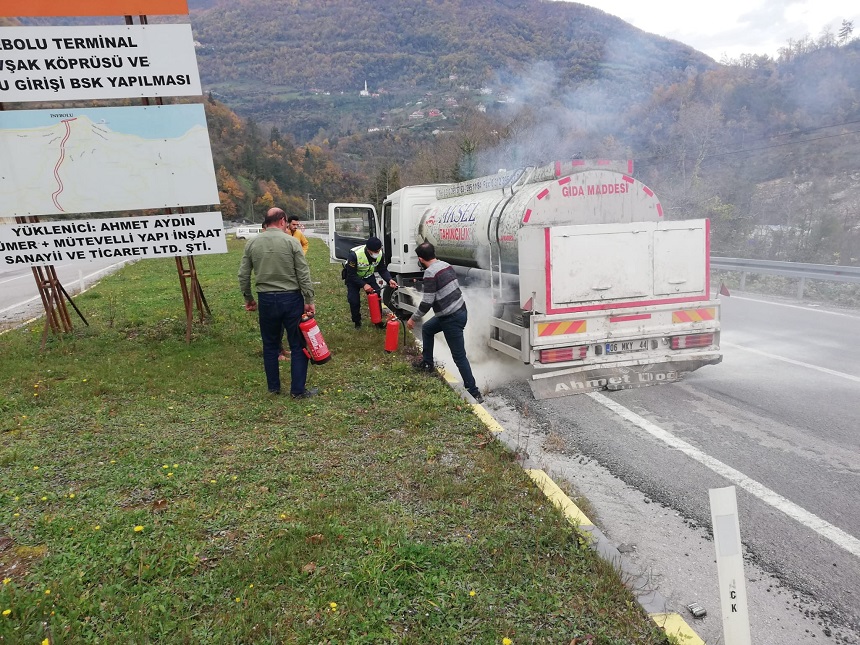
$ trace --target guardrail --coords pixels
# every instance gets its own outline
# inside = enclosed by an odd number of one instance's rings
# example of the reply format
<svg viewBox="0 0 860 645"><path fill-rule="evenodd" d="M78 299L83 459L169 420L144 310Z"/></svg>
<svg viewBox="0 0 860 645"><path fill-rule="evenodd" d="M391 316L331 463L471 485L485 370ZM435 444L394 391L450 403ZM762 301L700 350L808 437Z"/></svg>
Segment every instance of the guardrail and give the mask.
<svg viewBox="0 0 860 645"><path fill-rule="evenodd" d="M860 267L813 264L762 260L716 257L712 256L710 262L711 268L737 272L741 272L740 290L745 288L746 275L750 273L776 275L795 278L799 279L797 290L797 298L802 299L806 279L855 283L860 283Z"/></svg>

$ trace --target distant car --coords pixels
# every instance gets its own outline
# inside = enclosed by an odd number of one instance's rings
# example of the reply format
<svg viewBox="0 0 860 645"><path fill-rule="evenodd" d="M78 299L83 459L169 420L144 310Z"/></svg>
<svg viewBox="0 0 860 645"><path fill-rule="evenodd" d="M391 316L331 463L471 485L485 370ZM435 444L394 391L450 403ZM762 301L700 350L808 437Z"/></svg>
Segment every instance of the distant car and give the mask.
<svg viewBox="0 0 860 645"><path fill-rule="evenodd" d="M240 227L236 229L235 238L238 239L248 239L257 236L264 230L260 227Z"/></svg>

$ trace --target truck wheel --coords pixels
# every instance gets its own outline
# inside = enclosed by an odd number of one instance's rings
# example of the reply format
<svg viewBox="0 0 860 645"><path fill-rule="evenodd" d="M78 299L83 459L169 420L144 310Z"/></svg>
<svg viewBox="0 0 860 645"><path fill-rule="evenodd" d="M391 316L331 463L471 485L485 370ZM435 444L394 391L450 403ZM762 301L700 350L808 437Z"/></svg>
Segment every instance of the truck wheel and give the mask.
<svg viewBox="0 0 860 645"><path fill-rule="evenodd" d="M382 300L384 305L393 312L395 316L402 321L406 320L411 316L411 312L402 308L399 304L399 300L398 296L399 290L393 289L386 285L382 291Z"/></svg>

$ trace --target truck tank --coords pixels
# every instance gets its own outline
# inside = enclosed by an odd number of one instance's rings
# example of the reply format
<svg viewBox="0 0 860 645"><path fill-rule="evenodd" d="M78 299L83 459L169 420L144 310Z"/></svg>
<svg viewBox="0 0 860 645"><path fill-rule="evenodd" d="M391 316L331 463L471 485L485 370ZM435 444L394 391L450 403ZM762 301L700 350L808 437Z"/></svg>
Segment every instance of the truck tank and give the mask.
<svg viewBox="0 0 860 645"><path fill-rule="evenodd" d="M437 257L453 265L486 269L495 268L507 273L518 273L518 233L521 228L589 224L625 223L662 220L662 208L654 192L632 177L633 161L620 162L572 160L490 176L437 188L435 201L426 208L418 224L418 240L433 243Z"/></svg>

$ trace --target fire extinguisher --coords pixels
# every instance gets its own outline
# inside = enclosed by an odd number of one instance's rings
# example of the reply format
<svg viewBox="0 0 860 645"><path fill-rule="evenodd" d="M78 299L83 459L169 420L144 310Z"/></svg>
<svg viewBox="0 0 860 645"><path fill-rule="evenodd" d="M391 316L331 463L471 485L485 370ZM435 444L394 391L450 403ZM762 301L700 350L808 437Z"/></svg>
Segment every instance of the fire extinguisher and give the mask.
<svg viewBox="0 0 860 645"><path fill-rule="evenodd" d="M312 314L304 314L299 325L299 329L303 335L304 343L303 351L310 361L314 364L323 364L330 360L331 354L326 344L322 334Z"/></svg>
<svg viewBox="0 0 860 645"><path fill-rule="evenodd" d="M389 319L386 326L385 343L385 351L390 353L398 350L399 343L399 335L400 323L396 316L392 315Z"/></svg>
<svg viewBox="0 0 860 645"><path fill-rule="evenodd" d="M382 317L381 306L379 296L375 291L371 291L367 295L371 324L377 325L382 322Z"/></svg>

